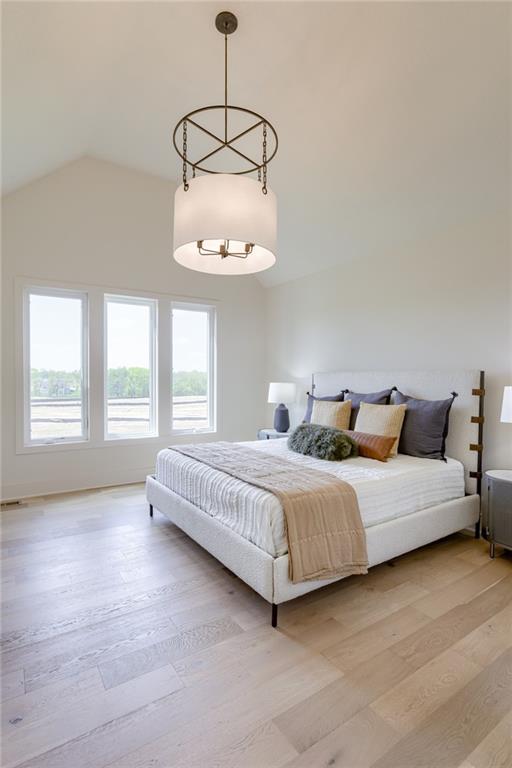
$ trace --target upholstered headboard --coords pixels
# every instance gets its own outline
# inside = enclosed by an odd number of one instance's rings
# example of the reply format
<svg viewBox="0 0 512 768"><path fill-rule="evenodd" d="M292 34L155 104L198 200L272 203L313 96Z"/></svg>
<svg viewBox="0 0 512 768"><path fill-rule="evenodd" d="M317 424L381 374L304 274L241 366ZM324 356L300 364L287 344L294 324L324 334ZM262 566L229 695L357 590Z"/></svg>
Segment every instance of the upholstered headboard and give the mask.
<svg viewBox="0 0 512 768"><path fill-rule="evenodd" d="M316 396L331 394L347 389L362 393L378 391L395 386L405 394L424 399L446 399L454 391L458 393L450 413L450 425L446 448L446 455L459 460L465 466L466 489L467 493L480 493L481 486L483 435L484 372L471 370L455 371L393 371L343 371L313 374L310 388Z"/></svg>

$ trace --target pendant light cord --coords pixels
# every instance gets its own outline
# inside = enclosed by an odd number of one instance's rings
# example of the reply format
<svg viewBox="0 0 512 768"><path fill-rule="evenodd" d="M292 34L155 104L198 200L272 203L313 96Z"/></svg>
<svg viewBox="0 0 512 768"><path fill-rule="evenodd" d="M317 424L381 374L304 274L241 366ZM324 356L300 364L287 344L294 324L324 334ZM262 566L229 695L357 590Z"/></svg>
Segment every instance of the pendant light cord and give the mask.
<svg viewBox="0 0 512 768"><path fill-rule="evenodd" d="M228 103L228 43L228 36L225 32L224 39L225 43L224 48L225 57L224 78L224 92L225 116L224 125L225 143L228 139L227 134L228 111L227 107Z"/></svg>

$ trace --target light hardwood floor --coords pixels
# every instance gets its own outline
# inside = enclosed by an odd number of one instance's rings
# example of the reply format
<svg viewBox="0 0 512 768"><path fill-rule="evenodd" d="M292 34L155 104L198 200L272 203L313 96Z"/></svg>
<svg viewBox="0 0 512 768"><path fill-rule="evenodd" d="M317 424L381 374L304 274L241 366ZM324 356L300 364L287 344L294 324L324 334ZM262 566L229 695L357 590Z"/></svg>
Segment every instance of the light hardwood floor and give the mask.
<svg viewBox="0 0 512 768"><path fill-rule="evenodd" d="M512 764L512 558L507 554L490 561L486 543L458 534L371 570L367 577L352 577L280 607L278 631L269 627L270 606L157 512L149 519L142 485L32 500L28 505L3 511L2 564L2 767L37 768L329 768L510 768Z"/></svg>

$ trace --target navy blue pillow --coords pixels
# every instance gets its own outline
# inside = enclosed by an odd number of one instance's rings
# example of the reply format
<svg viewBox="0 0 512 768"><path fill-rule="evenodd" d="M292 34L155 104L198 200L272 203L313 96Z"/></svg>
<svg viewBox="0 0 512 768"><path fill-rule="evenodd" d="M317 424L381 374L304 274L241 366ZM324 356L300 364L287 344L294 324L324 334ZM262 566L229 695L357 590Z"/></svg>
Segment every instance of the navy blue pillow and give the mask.
<svg viewBox="0 0 512 768"><path fill-rule="evenodd" d="M361 402L385 405L389 404L391 395L394 388L388 389L379 392L363 394L353 392L349 390L345 390L345 400L351 400L352 404L350 423L350 430L354 430L355 425L360 405Z"/></svg>
<svg viewBox="0 0 512 768"><path fill-rule="evenodd" d="M445 444L449 426L449 413L454 400L457 395L453 392L451 397L445 400L431 401L413 398L396 390L393 400L395 404L403 404L407 405L398 448L398 452L404 454L422 458L437 459L445 460Z"/></svg>
<svg viewBox="0 0 512 768"><path fill-rule="evenodd" d="M343 391L335 395L329 396L316 397L308 392L306 397L308 397L306 411L303 422L310 423L312 414L313 405L316 400L323 401L328 401L339 402L343 401L344 397Z"/></svg>

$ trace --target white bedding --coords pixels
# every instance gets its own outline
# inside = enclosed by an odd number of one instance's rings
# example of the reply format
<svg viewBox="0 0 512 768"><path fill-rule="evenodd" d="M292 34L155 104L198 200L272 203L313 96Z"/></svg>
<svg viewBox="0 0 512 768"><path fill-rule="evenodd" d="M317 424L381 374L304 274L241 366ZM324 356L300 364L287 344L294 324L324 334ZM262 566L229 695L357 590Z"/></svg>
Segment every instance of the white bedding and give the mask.
<svg viewBox="0 0 512 768"><path fill-rule="evenodd" d="M446 462L411 457L400 454L386 463L364 458L355 458L340 462L331 462L307 457L289 450L285 439L244 443L252 448L279 455L297 464L297 468L308 467L326 471L350 483L354 488L358 498L363 524L365 528L461 497L465 494L463 464L449 457ZM169 449L163 449L157 456L156 479L166 486L274 557L286 554L287 548L282 507L276 497L267 491L252 486Z"/></svg>

